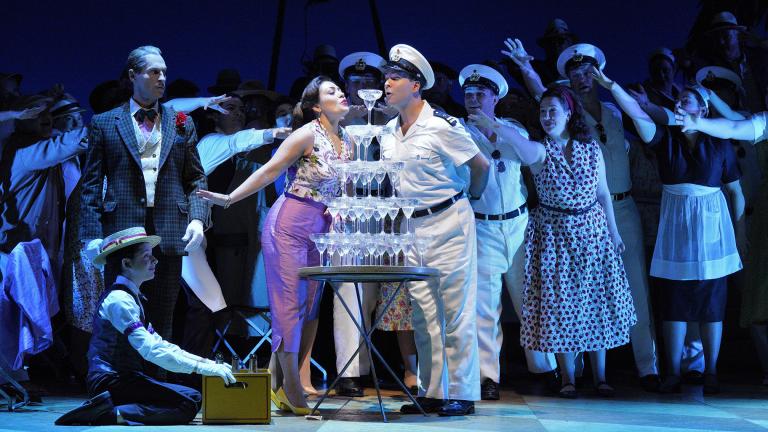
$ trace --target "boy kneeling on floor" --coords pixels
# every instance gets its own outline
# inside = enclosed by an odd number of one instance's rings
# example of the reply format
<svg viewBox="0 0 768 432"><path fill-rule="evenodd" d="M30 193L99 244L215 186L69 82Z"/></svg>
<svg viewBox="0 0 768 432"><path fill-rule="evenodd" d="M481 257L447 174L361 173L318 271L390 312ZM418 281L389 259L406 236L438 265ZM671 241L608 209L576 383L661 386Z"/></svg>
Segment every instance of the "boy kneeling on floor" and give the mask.
<svg viewBox="0 0 768 432"><path fill-rule="evenodd" d="M169 425L190 423L200 409L201 395L198 391L184 386L158 381L143 373L142 360L147 360L169 371L179 373L197 373L208 376L220 376L228 385L236 382L229 365L216 363L189 353L161 338L145 320L140 289L141 284L154 278L157 261L151 250L160 243L160 237L146 234L145 228L135 227L114 233L103 241L93 262L100 266L106 264L119 273L114 283L103 295L94 321L93 332L88 353L89 369L87 379L89 394L95 396L56 420L57 425L87 424L92 425L126 424L141 425Z"/></svg>

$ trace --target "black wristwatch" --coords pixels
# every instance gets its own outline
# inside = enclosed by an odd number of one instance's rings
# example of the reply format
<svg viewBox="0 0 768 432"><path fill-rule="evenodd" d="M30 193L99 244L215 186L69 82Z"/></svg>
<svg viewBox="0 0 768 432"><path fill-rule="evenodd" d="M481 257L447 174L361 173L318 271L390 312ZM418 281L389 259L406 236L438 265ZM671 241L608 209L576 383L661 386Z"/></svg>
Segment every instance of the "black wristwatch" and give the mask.
<svg viewBox="0 0 768 432"><path fill-rule="evenodd" d="M475 196L470 193L468 193L468 199L471 201L479 200L481 197L479 196Z"/></svg>

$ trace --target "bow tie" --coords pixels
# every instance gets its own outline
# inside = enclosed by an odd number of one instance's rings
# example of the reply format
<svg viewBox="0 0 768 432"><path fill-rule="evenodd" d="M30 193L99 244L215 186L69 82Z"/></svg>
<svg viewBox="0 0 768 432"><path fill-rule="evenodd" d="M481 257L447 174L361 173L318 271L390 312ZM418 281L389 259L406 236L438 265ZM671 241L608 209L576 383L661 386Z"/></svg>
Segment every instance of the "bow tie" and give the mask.
<svg viewBox="0 0 768 432"><path fill-rule="evenodd" d="M158 113L153 109L140 109L133 115L139 124L142 124L146 119L150 119L148 120L153 123Z"/></svg>

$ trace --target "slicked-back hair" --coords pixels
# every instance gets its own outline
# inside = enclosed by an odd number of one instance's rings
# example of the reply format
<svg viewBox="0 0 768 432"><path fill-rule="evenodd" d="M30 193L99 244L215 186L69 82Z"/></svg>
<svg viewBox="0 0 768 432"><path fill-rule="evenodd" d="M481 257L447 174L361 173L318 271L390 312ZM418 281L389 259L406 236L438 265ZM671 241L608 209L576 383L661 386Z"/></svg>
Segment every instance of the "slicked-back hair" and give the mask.
<svg viewBox="0 0 768 432"><path fill-rule="evenodd" d="M154 46L146 45L134 49L130 52L126 62L126 71L131 69L136 73L143 71L147 65L146 56L153 54L160 56L161 54L161 50Z"/></svg>

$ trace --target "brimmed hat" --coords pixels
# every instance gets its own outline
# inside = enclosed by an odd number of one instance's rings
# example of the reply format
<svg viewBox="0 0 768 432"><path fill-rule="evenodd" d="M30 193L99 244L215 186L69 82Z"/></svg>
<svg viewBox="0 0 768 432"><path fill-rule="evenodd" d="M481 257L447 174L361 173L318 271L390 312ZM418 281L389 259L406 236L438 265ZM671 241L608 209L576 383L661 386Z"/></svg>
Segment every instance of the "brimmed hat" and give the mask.
<svg viewBox="0 0 768 432"><path fill-rule="evenodd" d="M178 78L168 84L166 92L167 97L170 99L177 97L196 97L199 92L199 87L193 82L189 80L181 78Z"/></svg>
<svg viewBox="0 0 768 432"><path fill-rule="evenodd" d="M338 72L340 76L346 79L347 75L355 73L360 74L367 72L371 72L380 76L383 72L382 68L386 61L380 56L374 53L368 52L355 52L344 57L339 64Z"/></svg>
<svg viewBox="0 0 768 432"><path fill-rule="evenodd" d="M278 99L282 96L275 91L267 90L264 85L260 80L248 80L241 83L235 90L229 92L232 93L242 98L250 96L260 95L264 96L273 101Z"/></svg>
<svg viewBox="0 0 768 432"><path fill-rule="evenodd" d="M585 63L589 63L601 70L605 67L606 61L604 53L597 47L593 45L585 43L579 43L566 48L559 56L557 60L557 70L563 77L567 77L567 70L575 66Z"/></svg>
<svg viewBox="0 0 768 432"><path fill-rule="evenodd" d="M738 24L736 17L732 13L727 11L722 11L724 12L717 13L712 19L708 28L703 33L710 33L716 31L728 29L735 29L741 31L745 31L746 27Z"/></svg>
<svg viewBox="0 0 768 432"><path fill-rule="evenodd" d="M541 37L537 39L537 44L543 47L550 39L567 37L571 38L574 42L578 39L576 35L570 31L566 22L560 18L556 18L548 24L546 31Z"/></svg>
<svg viewBox="0 0 768 432"><path fill-rule="evenodd" d="M463 68L459 74L459 83L463 89L472 86L481 86L489 89L501 99L508 93L508 83L500 73L491 67L479 64L472 64Z"/></svg>
<svg viewBox="0 0 768 432"><path fill-rule="evenodd" d="M216 83L207 89L210 94L215 95L220 95L236 90L241 83L241 77L238 71L234 69L222 69L217 73Z"/></svg>
<svg viewBox="0 0 768 432"><path fill-rule="evenodd" d="M706 82L716 79L720 79L728 81L734 84L738 88L742 87L742 80L736 73L729 69L718 66L707 66L698 70L695 77L698 84L705 85Z"/></svg>
<svg viewBox="0 0 768 432"><path fill-rule="evenodd" d="M430 61L430 65L432 68L434 73L440 73L444 75L451 80L455 80L459 77L459 73L456 70L444 63L436 61Z"/></svg>
<svg viewBox="0 0 768 432"><path fill-rule="evenodd" d="M94 265L101 266L105 264L108 255L116 251L135 244L142 243L148 243L153 247L157 246L161 241L161 237L154 235L147 235L144 227L134 227L119 231L111 235L104 239L99 248L99 254L94 257L92 261Z"/></svg>
<svg viewBox="0 0 768 432"><path fill-rule="evenodd" d="M50 108L50 113L52 117L56 117L64 115L69 114L80 112L85 112L87 109L82 108L75 98L68 94L64 94L62 98L53 103Z"/></svg>
<svg viewBox="0 0 768 432"><path fill-rule="evenodd" d="M389 54L389 60L385 65L383 69L404 72L412 76L423 84L422 90L426 90L430 88L434 85L435 79L434 73L430 64L424 56L414 48L405 44L398 44L391 48Z"/></svg>
<svg viewBox="0 0 768 432"><path fill-rule="evenodd" d="M669 48L663 47L659 47L650 53L649 58L648 56L649 61L656 57L661 57L666 59L670 61L674 66L676 63L676 59L673 53Z"/></svg>
<svg viewBox="0 0 768 432"><path fill-rule="evenodd" d="M689 83L683 87L683 91L687 90L695 93L705 105L707 109L709 109L710 97L707 89L700 85L696 83Z"/></svg>

